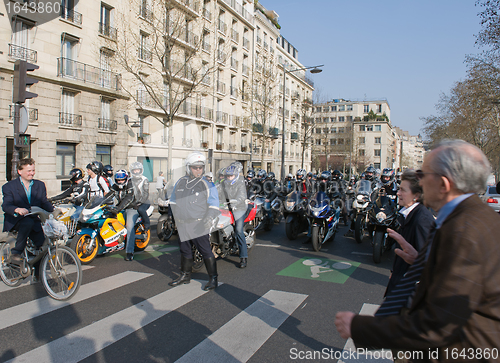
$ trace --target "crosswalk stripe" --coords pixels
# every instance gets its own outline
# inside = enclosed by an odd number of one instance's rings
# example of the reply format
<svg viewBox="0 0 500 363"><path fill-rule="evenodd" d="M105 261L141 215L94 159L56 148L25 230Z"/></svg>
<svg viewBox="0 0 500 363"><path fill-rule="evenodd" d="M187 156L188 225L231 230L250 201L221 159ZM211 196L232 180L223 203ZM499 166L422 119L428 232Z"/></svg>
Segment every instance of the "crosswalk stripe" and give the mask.
<svg viewBox="0 0 500 363"><path fill-rule="evenodd" d="M309 295L271 290L255 302L179 359L176 363L246 362L269 338Z"/></svg>
<svg viewBox="0 0 500 363"><path fill-rule="evenodd" d="M67 335L10 360L9 362L41 362L64 363L78 362L90 356L132 333L206 293L202 287L207 281L191 280L191 283L178 286L123 310ZM74 342L73 349L68 349L68 342Z"/></svg>
<svg viewBox="0 0 500 363"><path fill-rule="evenodd" d="M0 293L11 290L17 288L25 286L30 284L31 280L31 276L22 281L24 282L22 282L19 286L14 287L10 287L5 284L0 282ZM82 268L83 271L89 269L93 268L94 266L87 265L83 265Z"/></svg>
<svg viewBox="0 0 500 363"><path fill-rule="evenodd" d="M84 300L143 279L153 275L148 273L128 271L86 284L82 285L76 295L70 301L58 301L53 299L48 296L6 309L0 311L0 330L5 328L36 317L64 307Z"/></svg>
<svg viewBox="0 0 500 363"><path fill-rule="evenodd" d="M392 363L394 360L383 357L376 359L365 354L356 354L356 363L369 363L373 362L380 363ZM379 307L381 305L374 304L364 303L359 313L361 315L366 315L373 316ZM349 338L344 346L343 353L342 357L347 357L349 356L348 352L352 351L356 351L356 348L352 338ZM351 359L339 359L337 363L347 363L353 360ZM369 351L373 353L373 356L377 357L376 351ZM389 354L389 350L384 350L384 354Z"/></svg>

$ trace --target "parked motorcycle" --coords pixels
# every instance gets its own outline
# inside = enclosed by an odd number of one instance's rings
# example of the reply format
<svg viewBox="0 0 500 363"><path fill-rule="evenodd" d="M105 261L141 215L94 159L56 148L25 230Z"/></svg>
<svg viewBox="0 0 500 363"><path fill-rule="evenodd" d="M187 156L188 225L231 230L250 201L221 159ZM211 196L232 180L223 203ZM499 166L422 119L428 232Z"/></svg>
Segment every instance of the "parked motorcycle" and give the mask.
<svg viewBox="0 0 500 363"><path fill-rule="evenodd" d="M388 238L387 227L396 230L399 226L397 219L397 204L390 197L386 195L383 189L373 191L378 195L368 213L369 221L370 225L373 226L373 237L372 241L373 247L373 259L375 263L380 263L382 254L391 248L394 243L394 239Z"/></svg>
<svg viewBox="0 0 500 363"><path fill-rule="evenodd" d="M295 240L299 234L308 230L309 226L309 221L306 215L307 202L307 198L306 194L297 191L293 191L287 195L285 202L284 214L285 220L285 227L286 235L289 240Z"/></svg>
<svg viewBox="0 0 500 363"><path fill-rule="evenodd" d="M93 261L96 256L113 252L119 251L125 248L127 237L126 221L123 212L116 214L110 213L107 204L109 197L105 199L97 196L92 198L82 211L80 218L81 227L71 242L70 246L77 254L82 264L88 264ZM135 246L134 251L141 251L145 249L149 243L150 239L150 230L146 230L141 217L139 216L134 227L135 235ZM147 210L148 216L151 216L153 211L153 205Z"/></svg>
<svg viewBox="0 0 500 363"><path fill-rule="evenodd" d="M333 240L338 229L340 217L341 208L336 205L335 201L330 199L325 192L319 191L314 194L310 199L308 208L311 227L311 240L314 251L319 251L324 243L330 239Z"/></svg>
<svg viewBox="0 0 500 363"><path fill-rule="evenodd" d="M370 197L372 190L372 183L367 180L360 180L357 184L355 190L356 197L353 203L353 209L355 209L355 228L354 233L356 242L361 243L366 229L367 217L367 210L369 206L370 202Z"/></svg>

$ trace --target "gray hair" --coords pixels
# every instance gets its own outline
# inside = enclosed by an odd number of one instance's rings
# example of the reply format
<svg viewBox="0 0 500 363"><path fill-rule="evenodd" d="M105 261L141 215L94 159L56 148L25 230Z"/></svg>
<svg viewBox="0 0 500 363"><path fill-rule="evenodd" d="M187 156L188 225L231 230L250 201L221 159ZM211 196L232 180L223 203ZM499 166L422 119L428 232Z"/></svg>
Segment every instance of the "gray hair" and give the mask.
<svg viewBox="0 0 500 363"><path fill-rule="evenodd" d="M487 183L487 179L491 171L491 167L489 161L481 150L475 146L462 140L457 139L451 140L447 139L440 142L435 149L434 157L431 161L430 166L433 171L449 179L455 186L455 188L464 193L481 193L485 191Z"/></svg>

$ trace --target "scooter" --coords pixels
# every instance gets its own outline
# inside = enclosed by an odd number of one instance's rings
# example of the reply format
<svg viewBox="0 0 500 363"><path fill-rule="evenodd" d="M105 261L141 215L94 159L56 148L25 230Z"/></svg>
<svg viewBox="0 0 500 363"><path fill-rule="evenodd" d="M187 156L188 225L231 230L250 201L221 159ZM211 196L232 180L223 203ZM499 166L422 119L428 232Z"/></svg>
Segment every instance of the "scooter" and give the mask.
<svg viewBox="0 0 500 363"><path fill-rule="evenodd" d="M376 263L380 263L382 254L391 248L394 243L394 239L388 238L387 227L396 230L399 226L397 219L397 204L390 197L386 195L383 188L375 191L378 195L368 213L370 228L373 226L372 242L373 246L373 261Z"/></svg>
<svg viewBox="0 0 500 363"><path fill-rule="evenodd" d="M88 264L92 262L96 256L118 251L125 248L127 237L126 221L123 212L116 214L110 213L108 207L109 197L105 199L98 196L94 196L85 207L82 212L79 220L81 227L71 241L70 248L76 252L82 264ZM134 226L135 236L135 246L134 251L141 251L145 249L149 243L150 239L150 230L146 230L141 217L139 216ZM152 215L154 207L150 206L147 211L149 217Z"/></svg>
<svg viewBox="0 0 500 363"><path fill-rule="evenodd" d="M286 225L285 226L286 235L289 240L295 240L299 234L308 230L309 226L309 221L306 215L307 202L307 198L306 194L297 191L293 191L286 196L284 212L285 220Z"/></svg>
<svg viewBox="0 0 500 363"><path fill-rule="evenodd" d="M326 193L322 191L317 191L311 198L308 206L309 216L311 227L311 240L314 251L319 251L324 243L330 239L334 239L338 228L340 217L341 208L335 204L335 201L331 201L328 197Z"/></svg>

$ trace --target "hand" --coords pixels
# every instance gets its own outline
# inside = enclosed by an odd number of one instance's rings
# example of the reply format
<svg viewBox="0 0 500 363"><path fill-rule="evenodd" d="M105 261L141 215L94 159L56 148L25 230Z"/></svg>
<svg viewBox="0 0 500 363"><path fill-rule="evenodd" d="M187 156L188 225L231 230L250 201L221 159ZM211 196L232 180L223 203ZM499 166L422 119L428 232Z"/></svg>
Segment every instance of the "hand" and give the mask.
<svg viewBox="0 0 500 363"><path fill-rule="evenodd" d="M343 312L338 312L336 315L335 321L335 325L338 331L343 339L347 339L351 337L351 326L352 320L356 314L352 312L345 311Z"/></svg>
<svg viewBox="0 0 500 363"><path fill-rule="evenodd" d="M387 230L390 237L394 239L402 248L396 248L394 252L400 257L408 264L412 265L416 259L418 255L418 251L400 235L400 234L389 228Z"/></svg>
<svg viewBox="0 0 500 363"><path fill-rule="evenodd" d="M29 211L27 209L23 208L17 208L13 211L19 215L23 216L29 213Z"/></svg>

